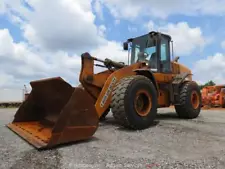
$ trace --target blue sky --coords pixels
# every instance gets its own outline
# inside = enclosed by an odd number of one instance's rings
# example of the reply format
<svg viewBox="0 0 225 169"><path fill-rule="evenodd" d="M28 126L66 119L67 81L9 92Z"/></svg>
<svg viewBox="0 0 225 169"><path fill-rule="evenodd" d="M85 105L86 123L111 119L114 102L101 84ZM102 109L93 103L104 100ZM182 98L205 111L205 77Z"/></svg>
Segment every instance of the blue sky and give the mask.
<svg viewBox="0 0 225 169"><path fill-rule="evenodd" d="M78 79L80 67L80 54L87 51L93 55L103 59L106 57L119 61L127 61L127 52L122 50L122 42L131 37L142 35L152 30L158 30L171 35L173 39L175 55L180 56L180 62L191 68L194 74L194 78L197 82L202 83L212 80L219 84L225 83L225 33L224 29L225 23L225 0L206 0L202 1L192 0L181 1L177 0L161 0L157 1L153 0L126 0L122 1L116 0L84 0L80 1L74 0L56 0L40 1L32 0L28 1L24 0L0 0L0 57L1 61L0 66L0 89L9 89L18 90L22 89L24 84L28 85L31 80L55 76L60 76L73 85L79 84ZM17 99L21 97L19 93Z"/></svg>

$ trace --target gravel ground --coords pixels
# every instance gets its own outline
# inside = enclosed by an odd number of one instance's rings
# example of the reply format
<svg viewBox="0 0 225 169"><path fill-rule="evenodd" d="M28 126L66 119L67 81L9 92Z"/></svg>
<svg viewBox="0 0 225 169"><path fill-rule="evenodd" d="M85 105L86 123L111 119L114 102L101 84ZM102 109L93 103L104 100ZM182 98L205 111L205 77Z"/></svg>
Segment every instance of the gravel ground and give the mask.
<svg viewBox="0 0 225 169"><path fill-rule="evenodd" d="M70 144L65 146L61 146L52 150L38 151L8 129L4 125L12 121L16 109L0 109L0 168L22 169L24 168L35 169L48 169L52 168L59 169L63 168L67 169L82 168L80 169L98 168L102 169L107 168L126 168L157 169L164 168L168 169L181 168L192 168L194 169L199 168L206 169L210 168L225 169L225 111L209 110L202 110L201 114L197 119L191 120L184 120L178 119L174 110L170 108L160 109L155 125L148 129L141 131L130 131L117 126L110 113L107 117L107 120L103 123L101 123L99 128L91 140L77 144Z"/></svg>

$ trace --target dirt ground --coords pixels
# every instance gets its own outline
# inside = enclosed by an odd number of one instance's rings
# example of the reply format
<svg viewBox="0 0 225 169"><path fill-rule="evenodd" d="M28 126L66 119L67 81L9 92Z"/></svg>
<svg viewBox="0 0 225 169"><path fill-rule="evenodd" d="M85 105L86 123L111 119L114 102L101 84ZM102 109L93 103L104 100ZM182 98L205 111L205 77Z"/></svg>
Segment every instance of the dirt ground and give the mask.
<svg viewBox="0 0 225 169"><path fill-rule="evenodd" d="M99 128L91 140L84 142L62 146L52 150L38 151L22 139L5 127L5 124L12 121L16 109L0 109L0 168L5 169L20 169L24 168L35 169L48 169L52 168L59 169L69 169L80 168L82 169L97 168L103 169L108 168L127 168L156 169L163 168L170 169L178 168L182 169L187 168L199 168L206 169L210 168L225 169L225 110L203 110L198 118L193 120L184 120L178 119L173 108L159 109L159 114L154 125L148 129L141 131L129 131L117 125L111 114L107 115L107 120L103 123L101 123Z"/></svg>

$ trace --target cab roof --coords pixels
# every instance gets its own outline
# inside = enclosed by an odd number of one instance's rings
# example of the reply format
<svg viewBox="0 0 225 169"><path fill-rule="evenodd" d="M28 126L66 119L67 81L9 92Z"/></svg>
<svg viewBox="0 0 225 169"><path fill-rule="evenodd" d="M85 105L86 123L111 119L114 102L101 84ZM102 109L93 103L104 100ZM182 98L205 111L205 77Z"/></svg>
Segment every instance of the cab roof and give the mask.
<svg viewBox="0 0 225 169"><path fill-rule="evenodd" d="M158 35L159 35L159 34L163 36L164 36L170 40L171 40L171 36L167 34L165 34L160 32L152 31L148 33L143 35L132 38L130 38L126 41L131 42L133 41L133 39L142 37L148 35L155 35L153 34Z"/></svg>

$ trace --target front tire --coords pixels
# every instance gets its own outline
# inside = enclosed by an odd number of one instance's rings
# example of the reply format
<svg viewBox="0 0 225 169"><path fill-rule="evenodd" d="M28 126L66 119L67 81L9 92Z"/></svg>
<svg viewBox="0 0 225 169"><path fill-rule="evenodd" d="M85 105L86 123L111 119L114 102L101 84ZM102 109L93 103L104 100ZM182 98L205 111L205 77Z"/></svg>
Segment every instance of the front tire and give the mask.
<svg viewBox="0 0 225 169"><path fill-rule="evenodd" d="M119 123L121 125L125 127L137 130L139 130L147 128L151 125L156 117L157 111L157 92L155 87L151 81L147 77L138 75L134 75L134 76L127 77L120 80L120 81L115 87L112 94L112 100L111 104L112 112L114 117Z"/></svg>
<svg viewBox="0 0 225 169"><path fill-rule="evenodd" d="M182 86L180 90L180 98L179 105L175 105L175 109L177 113L180 118L191 119L198 117L200 113L201 109L202 102L201 93L199 87L195 82L191 81L189 82L185 82Z"/></svg>

